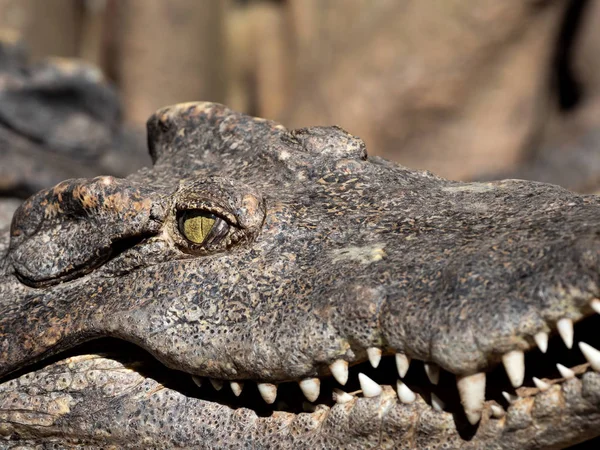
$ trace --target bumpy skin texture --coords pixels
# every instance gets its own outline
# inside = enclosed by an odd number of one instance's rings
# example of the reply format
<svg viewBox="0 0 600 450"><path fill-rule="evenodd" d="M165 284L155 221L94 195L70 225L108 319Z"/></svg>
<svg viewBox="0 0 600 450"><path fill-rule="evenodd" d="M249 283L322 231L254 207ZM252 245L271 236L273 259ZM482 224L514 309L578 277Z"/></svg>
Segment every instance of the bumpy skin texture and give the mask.
<svg viewBox="0 0 600 450"><path fill-rule="evenodd" d="M166 366L192 374L228 380L284 381L329 374L328 365L338 358L364 362L367 347L378 346L386 353L401 351L416 359L434 362L458 376L491 369L508 350L532 348L534 334L551 329L559 318L578 320L590 314L589 301L598 295L600 199L545 184L512 180L487 183L452 182L367 155L363 141L334 126L289 131L278 124L232 112L219 104L182 104L158 111L148 122L149 148L155 166L123 179L108 177L69 180L29 198L14 215L10 231L0 237L1 272L0 285L0 377L99 335L117 337L142 346ZM398 404L393 391L307 414L276 413L268 418L179 394L109 358L82 357L58 362L0 385L0 435L67 445L170 446L214 447L216 443L238 447L251 442L258 447L329 448L427 446L506 448L535 448L574 442L598 434L598 375L591 372L515 402L502 420L491 419L487 408L475 437L467 443L457 434L451 414L435 412L421 400L410 406ZM179 232L178 217L190 208L213 212L231 226L227 238L208 248L193 247ZM107 365L102 377L92 371L94 364Z"/></svg>

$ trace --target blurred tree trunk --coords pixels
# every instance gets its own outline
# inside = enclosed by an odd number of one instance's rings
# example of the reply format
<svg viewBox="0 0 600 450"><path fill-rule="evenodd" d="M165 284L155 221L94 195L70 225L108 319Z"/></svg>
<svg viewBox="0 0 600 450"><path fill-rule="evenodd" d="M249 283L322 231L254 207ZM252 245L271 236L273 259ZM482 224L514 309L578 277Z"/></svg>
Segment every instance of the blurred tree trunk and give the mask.
<svg viewBox="0 0 600 450"><path fill-rule="evenodd" d="M567 1L480 0L474 3L461 0L428 1L397 0L290 0L288 4L292 24L289 31L294 40L293 67L295 81L286 113L280 120L288 126L338 124L364 139L370 151L398 160L407 166L426 168L444 176L455 178L470 178L476 174L513 166L521 160L523 150L540 131L550 97L549 72L558 34Z"/></svg>
<svg viewBox="0 0 600 450"><path fill-rule="evenodd" d="M283 115L283 110L287 105L287 98L289 91L290 62L289 47L285 9L282 5L274 2L258 1L245 6L231 6L228 10L226 23L227 29L227 69L228 81L226 102L231 108L274 120Z"/></svg>
<svg viewBox="0 0 600 450"><path fill-rule="evenodd" d="M23 38L30 48L32 57L37 58L50 55L69 57L78 55L81 20L83 5L80 0L0 0L0 28L16 30Z"/></svg>
<svg viewBox="0 0 600 450"><path fill-rule="evenodd" d="M224 35L224 2L211 0L123 0L118 3L120 43L116 66L117 75L124 103L129 106L126 111L126 121L142 123L158 108L175 103L196 100L223 101L225 94L223 33Z"/></svg>

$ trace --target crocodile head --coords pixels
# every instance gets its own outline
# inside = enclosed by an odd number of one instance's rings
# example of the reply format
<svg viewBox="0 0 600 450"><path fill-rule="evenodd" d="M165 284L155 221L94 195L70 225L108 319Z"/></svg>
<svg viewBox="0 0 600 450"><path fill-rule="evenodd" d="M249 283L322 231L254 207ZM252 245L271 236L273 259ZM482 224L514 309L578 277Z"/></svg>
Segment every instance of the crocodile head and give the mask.
<svg viewBox="0 0 600 450"><path fill-rule="evenodd" d="M457 183L367 155L363 141L334 126L289 130L275 123L232 112L219 104L195 103L161 109L148 121L149 149L155 165L125 178L71 179L31 197L15 212L10 230L0 236L0 435L13 444L52 442L65 446L198 447L315 448L390 447L555 448L594 438L600 431L600 341L594 330L599 323L600 198L575 194L548 184L513 180L485 183Z"/></svg>

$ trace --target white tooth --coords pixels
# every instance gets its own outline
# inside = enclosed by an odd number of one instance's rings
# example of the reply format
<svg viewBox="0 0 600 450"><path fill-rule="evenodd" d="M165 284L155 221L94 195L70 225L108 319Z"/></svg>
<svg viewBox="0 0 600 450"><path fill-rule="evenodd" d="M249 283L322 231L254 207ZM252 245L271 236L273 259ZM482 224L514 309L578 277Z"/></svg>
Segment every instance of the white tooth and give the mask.
<svg viewBox="0 0 600 450"><path fill-rule="evenodd" d="M590 364L593 370L600 373L600 352L595 348L584 342L579 342L578 344L581 351Z"/></svg>
<svg viewBox="0 0 600 450"><path fill-rule="evenodd" d="M398 397L402 403L407 404L411 403L415 401L416 397L415 393L404 383L398 379L397 384L397 393Z"/></svg>
<svg viewBox="0 0 600 450"><path fill-rule="evenodd" d="M224 384L222 380L217 379L209 378L211 384L216 391L220 391L222 389L223 385Z"/></svg>
<svg viewBox="0 0 600 450"><path fill-rule="evenodd" d="M348 378L348 362L344 360L337 360L329 366L331 372L336 381L342 385L346 385Z"/></svg>
<svg viewBox="0 0 600 450"><path fill-rule="evenodd" d="M433 363L424 363L425 372L426 372L428 378L432 384L437 385L439 381L440 371L440 367L437 365Z"/></svg>
<svg viewBox="0 0 600 450"><path fill-rule="evenodd" d="M360 386L364 396L368 398L373 397L379 396L382 392L381 386L368 377L362 373L359 373L358 375Z"/></svg>
<svg viewBox="0 0 600 450"><path fill-rule="evenodd" d="M507 353L502 356L502 360L506 371L512 385L512 386L516 388L521 386L523 382L525 374L525 370L524 353L519 350L515 350Z"/></svg>
<svg viewBox="0 0 600 450"><path fill-rule="evenodd" d="M594 299L590 302L590 305L595 312L599 314L600 314L600 299L596 299L598 298Z"/></svg>
<svg viewBox="0 0 600 450"><path fill-rule="evenodd" d="M485 400L486 373L482 372L471 375L458 377L457 378L457 385L461 401L468 421L473 425L477 424L481 418L481 414Z"/></svg>
<svg viewBox="0 0 600 450"><path fill-rule="evenodd" d="M442 412L445 406L445 404L436 394L432 392L431 395L431 405L433 409L437 411Z"/></svg>
<svg viewBox="0 0 600 450"><path fill-rule="evenodd" d="M574 333L572 320L567 318L563 318L557 322L557 326L558 332L565 344L568 349L571 349L573 345L573 339Z"/></svg>
<svg viewBox="0 0 600 450"><path fill-rule="evenodd" d="M575 376L575 372L569 368L561 364L557 363L556 365L558 370L563 378L568 379L574 378Z"/></svg>
<svg viewBox="0 0 600 450"><path fill-rule="evenodd" d="M534 336L534 340L542 353L546 353L548 346L548 337L549 339L548 333L544 332L539 332Z"/></svg>
<svg viewBox="0 0 600 450"><path fill-rule="evenodd" d="M273 384L269 383L258 383L257 385L259 392L263 399L267 404L273 404L277 396L277 386Z"/></svg>
<svg viewBox="0 0 600 450"><path fill-rule="evenodd" d="M231 389L235 396L240 396L240 395L242 392L244 386L244 382L232 381L231 380L230 385Z"/></svg>
<svg viewBox="0 0 600 450"><path fill-rule="evenodd" d="M202 378L198 377L199 376L192 375L192 379L195 384L199 387L203 386L202 385Z"/></svg>
<svg viewBox="0 0 600 450"><path fill-rule="evenodd" d="M409 368L410 362L410 358L405 355L406 354L400 353L396 353L395 357L397 369L400 377L404 378Z"/></svg>
<svg viewBox="0 0 600 450"><path fill-rule="evenodd" d="M518 395L512 394L508 392L504 391L502 393L503 397L508 401L506 402L512 403L516 401L519 398Z"/></svg>
<svg viewBox="0 0 600 450"><path fill-rule="evenodd" d="M339 389L335 388L333 390L333 400L337 403L342 404L347 403L353 400L354 396Z"/></svg>
<svg viewBox="0 0 600 450"><path fill-rule="evenodd" d="M532 377L533 381L536 386L540 391L544 391L548 390L551 386L550 384L536 377Z"/></svg>
<svg viewBox="0 0 600 450"><path fill-rule="evenodd" d="M299 382L299 385L304 395L310 402L314 402L319 396L320 390L320 378L310 378L309 379L305 379Z"/></svg>
<svg viewBox="0 0 600 450"><path fill-rule="evenodd" d="M378 348L374 347L369 347L367 351L368 358L373 368L377 368L380 362L382 354L382 350Z"/></svg>
<svg viewBox="0 0 600 450"><path fill-rule="evenodd" d="M493 404L492 406L491 404L491 409L492 415L493 417L498 419L504 417L505 413L504 409L501 406Z"/></svg>

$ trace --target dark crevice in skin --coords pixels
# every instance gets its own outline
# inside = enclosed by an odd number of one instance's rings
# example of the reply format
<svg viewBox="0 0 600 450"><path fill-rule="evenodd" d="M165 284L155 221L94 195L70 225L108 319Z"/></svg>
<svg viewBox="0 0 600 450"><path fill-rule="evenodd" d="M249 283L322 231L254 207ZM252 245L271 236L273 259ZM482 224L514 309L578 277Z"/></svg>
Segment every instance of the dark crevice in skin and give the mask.
<svg viewBox="0 0 600 450"><path fill-rule="evenodd" d="M600 437L595 438L573 446L568 447L566 450L597 450L600 446Z"/></svg>
<svg viewBox="0 0 600 450"><path fill-rule="evenodd" d="M137 235L115 240L107 250L103 253L98 253L96 261L91 262L86 260L86 265L80 267L76 267L62 276L41 281L32 280L18 272L15 272L16 277L25 285L36 288L42 288L74 280L92 272L106 263L145 241L153 236L152 234L142 234Z"/></svg>
<svg viewBox="0 0 600 450"><path fill-rule="evenodd" d="M222 390L216 391L207 378L202 378L201 388L194 383L190 374L166 367L147 352L134 344L114 338L101 338L86 343L13 373L8 377L0 381L2 383L22 376L69 357L86 354L96 354L109 356L145 377L153 379L161 384L186 396L217 403L233 408L250 408L259 416L268 417L275 411L284 411L294 413L311 412L316 405L333 406L332 392L334 388L361 396L357 373L363 373L381 385L390 385L395 388L398 377L394 355L384 355L378 368L373 368L367 361L351 366L347 386L340 386L331 376L321 377L321 395L312 405L305 399L296 381L279 383L277 399L273 405L266 404L258 392L255 380L247 381L240 398L233 394L226 380ZM455 375L443 370L437 387L428 381L422 361L413 360L404 381L407 386L431 405L433 393L445 403L444 410L452 414L459 434L466 442L474 437L478 427L470 425L466 418L457 392ZM547 354L543 354L535 347L525 354L526 368L524 387L536 388L531 377L550 380L561 379L555 363L560 363L568 367L573 367L587 363L576 344L570 351L557 334L550 338ZM487 374L486 401L494 400L506 410L510 407L502 392L516 393L511 386L503 366L499 364ZM581 321L575 325L576 342L586 342L598 349L600 342L597 331L600 327L600 315L596 314ZM578 449L588 447L575 446Z"/></svg>
<svg viewBox="0 0 600 450"><path fill-rule="evenodd" d="M131 249L140 244L141 244L148 239L154 236L153 234L142 234L137 235L124 238L113 241L111 245L111 251L109 257L106 261L113 259L117 257L126 251Z"/></svg>

